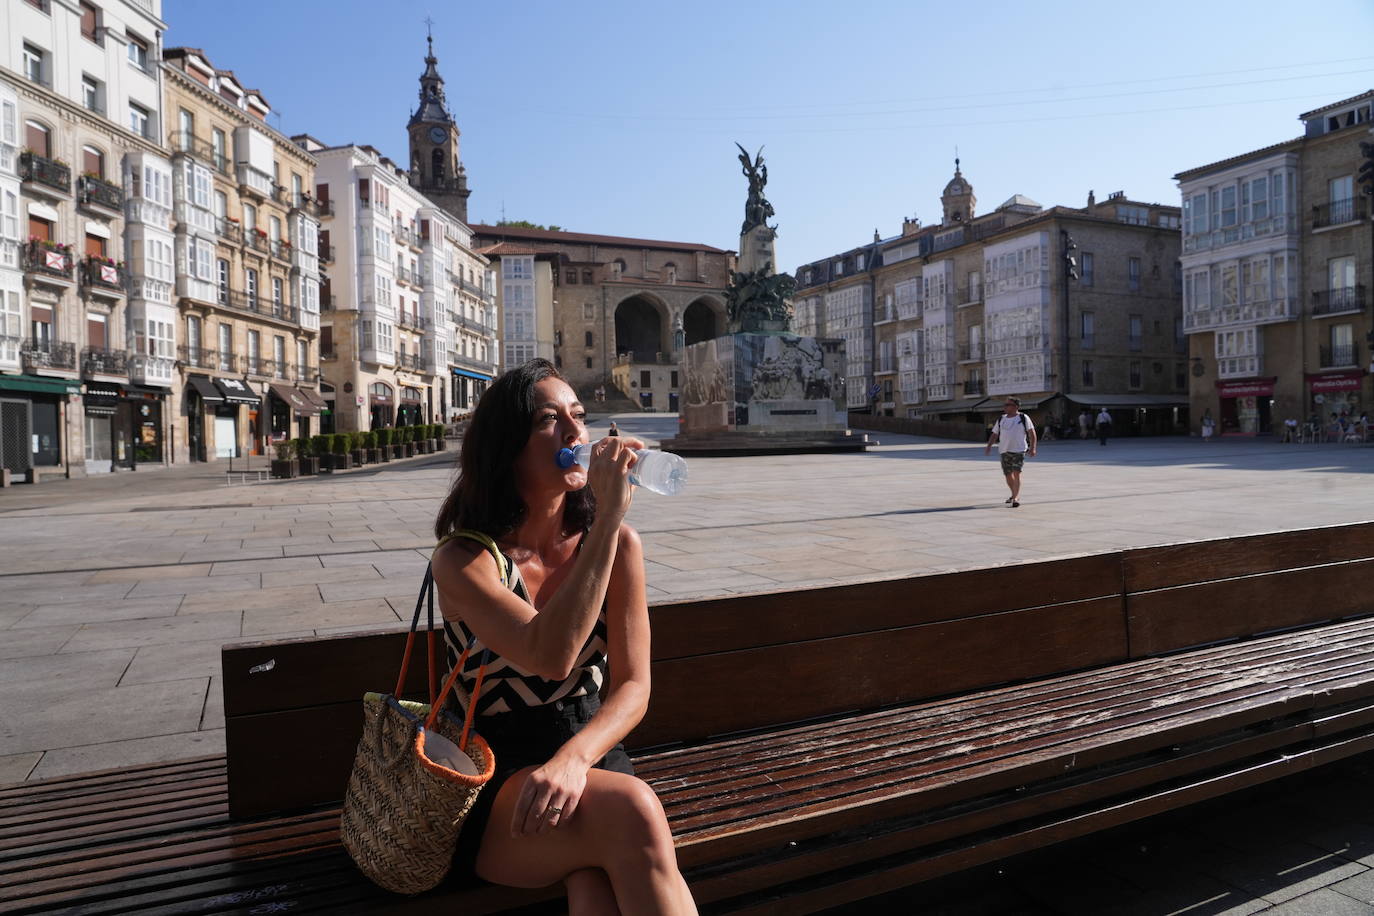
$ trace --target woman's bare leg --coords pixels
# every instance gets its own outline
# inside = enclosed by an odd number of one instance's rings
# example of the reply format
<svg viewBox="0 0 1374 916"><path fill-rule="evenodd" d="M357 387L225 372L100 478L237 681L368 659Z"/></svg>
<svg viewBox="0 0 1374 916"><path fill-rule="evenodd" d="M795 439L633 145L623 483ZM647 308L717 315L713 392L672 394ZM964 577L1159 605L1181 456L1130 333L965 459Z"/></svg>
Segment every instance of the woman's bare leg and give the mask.
<svg viewBox="0 0 1374 916"><path fill-rule="evenodd" d="M607 874L599 868L587 868L571 873L564 880L567 895L569 916L621 916L620 910L616 902L615 893Z"/></svg>
<svg viewBox="0 0 1374 916"><path fill-rule="evenodd" d="M619 910L626 914L694 914L696 910L688 888L677 867L675 851L664 811L652 789L636 777L600 770L589 771L585 789L573 818L541 833L518 837L511 835L511 817L529 768L508 779L497 794L476 861L476 874L493 883L519 887L543 887L586 869L601 869L607 876Z"/></svg>

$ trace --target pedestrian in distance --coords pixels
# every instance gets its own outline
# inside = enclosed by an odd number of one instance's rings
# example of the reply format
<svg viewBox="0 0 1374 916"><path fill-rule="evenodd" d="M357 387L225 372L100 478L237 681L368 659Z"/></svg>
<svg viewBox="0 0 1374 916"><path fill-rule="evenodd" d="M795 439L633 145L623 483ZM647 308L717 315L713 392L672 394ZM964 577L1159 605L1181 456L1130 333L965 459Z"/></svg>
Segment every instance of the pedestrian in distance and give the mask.
<svg viewBox="0 0 1374 916"><path fill-rule="evenodd" d="M1104 406L1097 415L1096 420L1096 427L1100 445L1105 446L1111 431L1112 425L1112 417Z"/></svg>
<svg viewBox="0 0 1374 916"><path fill-rule="evenodd" d="M1205 412L1201 422L1201 437L1204 442L1210 441L1214 435L1215 431L1215 425L1209 410Z"/></svg>
<svg viewBox="0 0 1374 916"><path fill-rule="evenodd" d="M1079 434L1081 439L1086 440L1091 436L1092 416L1088 408L1084 408L1081 412L1078 418Z"/></svg>
<svg viewBox="0 0 1374 916"><path fill-rule="evenodd" d="M559 465L558 450L587 443L586 412L571 386L548 360L534 359L502 375L483 393L463 442L459 476L436 518L433 574L443 618L450 670L466 645L472 648L460 674L476 711L474 727L494 751L496 769L463 826L454 865L492 883L528 889L563 883L572 913L697 913L680 871L666 814L653 789L635 775L622 741L644 716L650 694L650 629L642 541L625 521L634 492L628 476L643 443L632 437L605 438L593 446L589 467ZM468 536L477 531L494 541L502 560ZM477 678L485 656L485 678Z"/></svg>
<svg viewBox="0 0 1374 916"><path fill-rule="evenodd" d="M611 420L609 425L609 429L607 435L610 437L617 437L621 436L615 421Z"/></svg>
<svg viewBox="0 0 1374 916"><path fill-rule="evenodd" d="M1019 410L1020 402L1016 397L1007 397L1004 402L1004 412L993 424L984 454L989 455L994 444L998 445L1001 468L1011 494L1004 503L1014 509L1020 506L1021 475L1025 458L1036 456L1037 438L1033 421Z"/></svg>

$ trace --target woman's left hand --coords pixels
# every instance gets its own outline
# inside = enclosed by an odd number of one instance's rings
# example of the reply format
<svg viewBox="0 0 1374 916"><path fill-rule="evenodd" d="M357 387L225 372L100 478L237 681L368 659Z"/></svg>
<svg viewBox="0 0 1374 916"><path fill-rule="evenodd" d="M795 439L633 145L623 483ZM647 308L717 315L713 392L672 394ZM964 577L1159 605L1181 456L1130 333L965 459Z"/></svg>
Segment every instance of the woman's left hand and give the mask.
<svg viewBox="0 0 1374 916"><path fill-rule="evenodd" d="M588 766L556 757L532 771L525 781L514 808L511 828L513 837L537 834L556 827L570 819L574 814L586 785Z"/></svg>

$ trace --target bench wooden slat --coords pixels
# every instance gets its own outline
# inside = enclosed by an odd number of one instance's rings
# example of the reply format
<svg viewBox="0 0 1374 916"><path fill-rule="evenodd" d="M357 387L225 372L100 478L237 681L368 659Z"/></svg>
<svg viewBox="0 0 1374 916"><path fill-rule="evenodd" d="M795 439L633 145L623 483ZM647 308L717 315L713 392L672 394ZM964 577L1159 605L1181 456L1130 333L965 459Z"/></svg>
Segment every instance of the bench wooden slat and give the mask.
<svg viewBox="0 0 1374 916"><path fill-rule="evenodd" d="M748 649L656 663L653 672L654 690L648 715L632 734L634 746L643 747L675 740L698 740L743 729L987 687L994 683L1020 680L1125 660L1127 650L1120 633L1120 599L1106 598L1036 609L758 649ZM785 671L787 677L759 677L760 670ZM980 659L977 668L966 664L970 658Z"/></svg>
<svg viewBox="0 0 1374 916"><path fill-rule="evenodd" d="M102 794L120 785L138 787L146 785L161 785L203 776L222 777L225 771L224 756L193 758L173 764L145 767L124 768L69 777L55 777L0 786L0 811L83 797L92 794Z"/></svg>
<svg viewBox="0 0 1374 916"><path fill-rule="evenodd" d="M1121 595L1119 557L1113 553L977 570L976 576L965 572L922 576L917 590L907 578L749 595L748 621L740 620L737 597L658 603L651 609L654 660L665 660L892 629ZM797 613L799 605L826 607L829 612L823 615Z"/></svg>
<svg viewBox="0 0 1374 916"><path fill-rule="evenodd" d="M1366 522L1330 526L1127 550L1121 559L1126 593L1136 593L1175 586L1312 566L1342 561L1374 557L1374 526Z"/></svg>
<svg viewBox="0 0 1374 916"><path fill-rule="evenodd" d="M1348 561L1334 565L1266 573L1247 577L1175 587L1126 596L1132 656L1158 655L1188 647L1282 628L1302 626L1374 611L1374 598L1367 589L1351 588L1351 583L1368 582L1374 574L1374 559Z"/></svg>

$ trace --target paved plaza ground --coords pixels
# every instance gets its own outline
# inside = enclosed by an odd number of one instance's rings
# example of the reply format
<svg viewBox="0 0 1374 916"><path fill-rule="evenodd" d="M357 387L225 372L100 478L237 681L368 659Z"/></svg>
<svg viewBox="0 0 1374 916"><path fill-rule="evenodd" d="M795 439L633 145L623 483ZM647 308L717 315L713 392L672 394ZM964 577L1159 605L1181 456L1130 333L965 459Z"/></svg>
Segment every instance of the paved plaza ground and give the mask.
<svg viewBox="0 0 1374 916"><path fill-rule="evenodd" d="M332 477L229 486L219 465L192 465L0 490L0 783L221 752L224 746L219 653L224 642L396 625L408 617L432 542L432 519L451 481L456 452L452 451ZM1350 445L1289 445L1253 440L1148 439L1050 442L1026 466L1022 508L1008 509L997 459L973 444L881 434L882 443L866 454L693 459L688 489L675 498L638 494L630 519L644 536L650 604L680 598L782 589L1041 560L1120 548L1374 519L1374 448ZM1363 897L1321 887L1357 908L1284 911L1374 913L1374 848L1338 863L1341 882L1360 878ZM617 416L624 432L658 441L677 432L673 415ZM1201 908L1189 912L1255 912L1277 902L1254 892L1240 909Z"/></svg>

